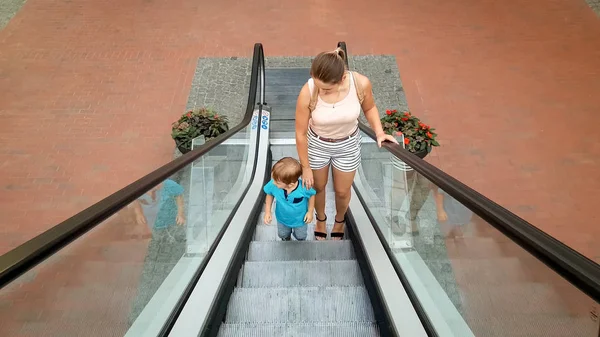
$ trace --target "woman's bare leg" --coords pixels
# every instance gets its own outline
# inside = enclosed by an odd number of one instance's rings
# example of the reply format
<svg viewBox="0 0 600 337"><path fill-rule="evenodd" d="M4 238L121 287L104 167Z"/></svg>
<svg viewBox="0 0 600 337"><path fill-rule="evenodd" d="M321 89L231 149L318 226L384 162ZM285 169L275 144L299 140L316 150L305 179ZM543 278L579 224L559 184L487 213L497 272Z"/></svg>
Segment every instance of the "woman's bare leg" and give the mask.
<svg viewBox="0 0 600 337"><path fill-rule="evenodd" d="M345 217L349 204L351 196L351 189L354 179L356 171L348 172L343 172L333 168L333 174L336 209L335 223L331 233L344 233L344 223ZM341 240L341 237L332 237L333 240Z"/></svg>
<svg viewBox="0 0 600 337"><path fill-rule="evenodd" d="M316 221L315 232L327 233L326 224L325 204L326 198L326 193L325 189L328 181L329 165L319 170L313 170L314 185L313 187L317 193L316 192L315 199L315 203ZM325 237L319 237L315 235L315 240L325 240Z"/></svg>

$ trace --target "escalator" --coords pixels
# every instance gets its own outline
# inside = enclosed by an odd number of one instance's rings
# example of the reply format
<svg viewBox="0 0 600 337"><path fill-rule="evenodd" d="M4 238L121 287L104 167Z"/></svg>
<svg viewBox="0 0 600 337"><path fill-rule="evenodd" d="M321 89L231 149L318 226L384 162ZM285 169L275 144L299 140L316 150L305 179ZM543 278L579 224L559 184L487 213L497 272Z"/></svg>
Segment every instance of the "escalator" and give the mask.
<svg viewBox="0 0 600 337"><path fill-rule="evenodd" d="M186 154L0 257L0 336L494 336L599 336L600 267L515 215L394 144L377 148L372 130L361 123L362 164L356 175L344 241L313 241L311 226L307 242L282 242L277 238L276 227L262 224L264 201L262 187L270 178L270 166L283 156L297 157L294 138L294 114L296 94L309 77L307 68L266 68L261 44L255 45L247 109L243 121L232 130ZM162 197L172 198L169 220L180 210L185 216L185 226L164 221ZM326 214L334 219L333 192L328 184ZM401 173L393 166L400 159L415 170ZM442 222L439 210L447 214ZM416 222L419 232L412 231Z"/></svg>

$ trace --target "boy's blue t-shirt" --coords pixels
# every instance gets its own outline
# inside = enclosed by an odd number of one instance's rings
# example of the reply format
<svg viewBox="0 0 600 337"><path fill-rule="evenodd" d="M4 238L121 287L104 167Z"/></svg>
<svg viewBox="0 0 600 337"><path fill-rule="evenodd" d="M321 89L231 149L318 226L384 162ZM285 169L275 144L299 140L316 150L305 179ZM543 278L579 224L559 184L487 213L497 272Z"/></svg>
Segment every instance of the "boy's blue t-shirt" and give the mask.
<svg viewBox="0 0 600 337"><path fill-rule="evenodd" d="M285 190L277 187L272 179L265 185L263 189L266 194L271 195L275 198L276 204L275 214L277 221L286 226L291 227L299 227L305 225L304 218L308 210L308 202L310 198L316 194L316 192L313 188L307 189L302 185L302 181L300 178L297 187L291 192L288 195Z"/></svg>

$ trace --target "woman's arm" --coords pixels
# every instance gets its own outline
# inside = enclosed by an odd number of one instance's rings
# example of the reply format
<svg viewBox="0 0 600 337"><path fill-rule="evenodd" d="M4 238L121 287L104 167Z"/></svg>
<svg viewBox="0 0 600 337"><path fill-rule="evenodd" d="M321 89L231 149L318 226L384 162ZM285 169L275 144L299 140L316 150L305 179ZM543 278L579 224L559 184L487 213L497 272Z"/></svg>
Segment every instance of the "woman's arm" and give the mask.
<svg viewBox="0 0 600 337"><path fill-rule="evenodd" d="M307 136L310 113L308 106L310 102L310 91L307 83L302 87L297 100L295 116L295 133L297 150L300 161L303 168L310 168L308 160L308 140Z"/></svg>
<svg viewBox="0 0 600 337"><path fill-rule="evenodd" d="M370 126L375 132L377 136L384 133L380 119L378 109L375 102L372 90L372 86L371 82L367 77L357 73L357 80L360 81L364 96L363 102L361 106L368 121Z"/></svg>
<svg viewBox="0 0 600 337"><path fill-rule="evenodd" d="M381 143L386 140L397 144L396 139L392 136L385 133L382 126L379 114L374 98L372 90L372 85L370 80L365 76L357 73L353 73L357 75L357 80L361 85L364 97L361 107L370 126L374 131L377 137L377 141L379 146L381 146Z"/></svg>
<svg viewBox="0 0 600 337"><path fill-rule="evenodd" d="M295 119L295 134L297 151L302 168L302 181L304 186L309 190L313 185L313 174L309 164L308 153L308 131L310 116L310 112L308 106L310 102L311 95L308 83L303 86L297 99Z"/></svg>

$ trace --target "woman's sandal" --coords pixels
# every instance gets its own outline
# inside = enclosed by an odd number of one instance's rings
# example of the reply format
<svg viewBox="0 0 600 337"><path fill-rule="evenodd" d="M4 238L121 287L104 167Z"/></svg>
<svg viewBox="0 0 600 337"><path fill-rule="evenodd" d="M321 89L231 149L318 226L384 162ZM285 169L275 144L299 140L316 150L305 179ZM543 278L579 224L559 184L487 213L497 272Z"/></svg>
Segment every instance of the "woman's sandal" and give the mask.
<svg viewBox="0 0 600 337"><path fill-rule="evenodd" d="M331 238L334 240L342 240L345 234L342 228L342 232L335 232L332 230L331 234ZM342 221L335 220L335 223L344 224L345 227L345 219Z"/></svg>
<svg viewBox="0 0 600 337"><path fill-rule="evenodd" d="M325 232L321 232L316 230L316 226L315 228L314 235L316 240L318 241L322 241L326 239L327 237L326 229ZM325 224L327 220L327 216L324 217L326 218L322 220L318 218L319 217L315 215L315 218L317 222L325 222ZM318 238L322 238L322 240L316 239Z"/></svg>

